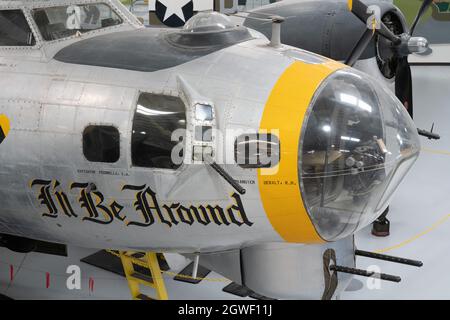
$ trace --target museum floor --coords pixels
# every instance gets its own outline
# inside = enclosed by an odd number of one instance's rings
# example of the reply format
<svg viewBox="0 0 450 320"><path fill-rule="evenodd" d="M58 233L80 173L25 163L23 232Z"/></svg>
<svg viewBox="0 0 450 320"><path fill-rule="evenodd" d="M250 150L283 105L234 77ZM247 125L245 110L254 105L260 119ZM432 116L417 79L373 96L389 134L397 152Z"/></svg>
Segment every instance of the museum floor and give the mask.
<svg viewBox="0 0 450 320"><path fill-rule="evenodd" d="M450 139L450 109L448 105L450 94L448 87L450 80L450 67L435 66L413 67L415 107L415 120L418 127L428 129L435 123L435 131L441 135L441 141L429 141L422 137L422 154L410 173L403 182L395 196L390 208L391 236L387 238L376 238L371 235L369 228L357 233L356 242L359 249L373 251L377 250L388 254L421 260L425 263L421 269L389 263L377 262L382 272L398 275L402 277L402 282L398 284L383 282L380 289L368 289L365 279L355 278L348 290L341 295L340 299L450 299L448 287L450 276L446 273L449 265L450 241L442 241L449 238L450 228ZM64 258L33 253L27 254L17 254L0 247L0 293L16 299L129 299L130 295L126 280L118 275L80 263L80 259L97 250L69 247L69 258ZM241 299L222 291L229 281L214 273L210 273L207 279L196 285L175 281L169 275L165 276L167 289L171 299ZM65 273L67 265L80 264L82 272L82 289L69 291L66 287L67 274ZM357 266L363 269L373 264L374 260L358 257ZM14 266L14 280L10 281L10 265ZM93 288L88 285L89 279L93 279Z"/></svg>

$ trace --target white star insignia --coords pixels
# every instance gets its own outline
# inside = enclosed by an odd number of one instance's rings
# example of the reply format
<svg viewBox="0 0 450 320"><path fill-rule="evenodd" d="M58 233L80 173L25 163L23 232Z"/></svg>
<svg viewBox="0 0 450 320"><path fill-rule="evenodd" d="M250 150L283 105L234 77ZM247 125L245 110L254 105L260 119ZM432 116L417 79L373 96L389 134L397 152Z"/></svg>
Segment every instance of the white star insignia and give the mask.
<svg viewBox="0 0 450 320"><path fill-rule="evenodd" d="M175 15L180 18L185 23L185 19L182 8L188 3L192 0L157 0L161 3L166 7L166 11L163 19L163 23L165 21L173 15Z"/></svg>

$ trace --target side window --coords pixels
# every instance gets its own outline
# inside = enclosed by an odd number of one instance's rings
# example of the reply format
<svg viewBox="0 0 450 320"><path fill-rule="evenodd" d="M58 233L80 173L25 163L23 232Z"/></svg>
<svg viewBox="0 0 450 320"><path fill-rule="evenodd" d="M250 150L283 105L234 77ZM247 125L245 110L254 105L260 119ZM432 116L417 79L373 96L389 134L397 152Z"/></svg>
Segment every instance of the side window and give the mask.
<svg viewBox="0 0 450 320"><path fill-rule="evenodd" d="M180 128L183 135L186 128L186 114L185 105L179 97L144 93L139 96L136 112L134 116L132 136L132 162L133 166L152 168L169 169L176 169L181 166L181 163L175 163L172 158L172 151L179 141L172 141L172 133ZM183 152L181 149L178 154L179 158L183 158ZM184 140L184 136L180 137Z"/></svg>
<svg viewBox="0 0 450 320"><path fill-rule="evenodd" d="M86 128L83 133L83 153L87 160L93 162L98 162L113 163L118 161L120 157L120 135L117 128L110 126L95 126L93 125Z"/></svg>
<svg viewBox="0 0 450 320"><path fill-rule="evenodd" d="M280 158L280 143L278 137L272 134L261 134L258 133L254 134L244 134L239 136L235 141L235 161L241 168L268 168L276 166L279 162Z"/></svg>
<svg viewBox="0 0 450 320"><path fill-rule="evenodd" d="M24 15L21 10L4 10L0 12L0 46L34 46L36 42L34 36Z"/></svg>

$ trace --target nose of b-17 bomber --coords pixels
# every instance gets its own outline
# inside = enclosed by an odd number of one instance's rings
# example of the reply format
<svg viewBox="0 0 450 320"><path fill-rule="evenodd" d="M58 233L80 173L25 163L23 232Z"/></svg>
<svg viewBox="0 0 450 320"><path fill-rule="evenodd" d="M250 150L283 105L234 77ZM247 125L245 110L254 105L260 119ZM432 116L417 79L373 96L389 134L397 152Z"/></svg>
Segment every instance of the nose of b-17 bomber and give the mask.
<svg viewBox="0 0 450 320"><path fill-rule="evenodd" d="M391 91L368 76L350 68L335 71L318 88L309 106L304 120L300 139L298 157L298 175L300 190L305 208L317 232L323 240L331 241L343 238L366 226L379 216L387 206L394 192L419 155L420 144L416 127L403 106Z"/></svg>

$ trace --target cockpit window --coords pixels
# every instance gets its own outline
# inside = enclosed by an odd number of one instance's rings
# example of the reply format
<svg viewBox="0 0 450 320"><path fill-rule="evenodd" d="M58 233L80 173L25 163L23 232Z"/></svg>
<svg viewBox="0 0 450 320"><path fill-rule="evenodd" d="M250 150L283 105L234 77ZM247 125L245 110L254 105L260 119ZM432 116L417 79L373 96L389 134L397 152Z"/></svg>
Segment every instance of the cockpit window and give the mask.
<svg viewBox="0 0 450 320"><path fill-rule="evenodd" d="M176 149L185 140L184 136L186 127L186 114L185 105L179 97L146 93L143 93L139 98L133 123L132 140L132 162L133 166L164 169L176 169L180 167L182 163L183 153L183 148Z"/></svg>
<svg viewBox="0 0 450 320"><path fill-rule="evenodd" d="M0 46L35 46L35 39L27 21L22 11L20 10L4 10L0 12Z"/></svg>
<svg viewBox="0 0 450 320"><path fill-rule="evenodd" d="M44 40L49 41L55 40L72 36L78 33L84 33L120 24L124 21L106 4L99 3L97 4L88 4L51 7L35 9L32 12L33 17L39 29Z"/></svg>

